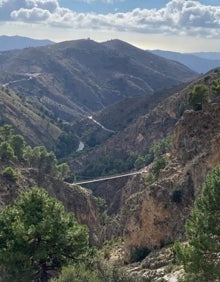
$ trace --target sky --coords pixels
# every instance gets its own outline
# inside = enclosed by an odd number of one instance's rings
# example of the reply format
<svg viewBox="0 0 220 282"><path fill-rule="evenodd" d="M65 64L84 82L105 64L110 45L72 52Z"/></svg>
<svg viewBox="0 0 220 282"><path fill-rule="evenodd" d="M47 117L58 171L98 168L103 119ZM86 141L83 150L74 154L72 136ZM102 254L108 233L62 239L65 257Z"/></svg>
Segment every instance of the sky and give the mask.
<svg viewBox="0 0 220 282"><path fill-rule="evenodd" d="M38 39L50 39L57 42L84 38L88 38L100 42L112 39L121 39L143 49L159 49L182 52L215 51L220 51L220 0L114 0L0 0L0 35L16 35L25 36Z"/></svg>

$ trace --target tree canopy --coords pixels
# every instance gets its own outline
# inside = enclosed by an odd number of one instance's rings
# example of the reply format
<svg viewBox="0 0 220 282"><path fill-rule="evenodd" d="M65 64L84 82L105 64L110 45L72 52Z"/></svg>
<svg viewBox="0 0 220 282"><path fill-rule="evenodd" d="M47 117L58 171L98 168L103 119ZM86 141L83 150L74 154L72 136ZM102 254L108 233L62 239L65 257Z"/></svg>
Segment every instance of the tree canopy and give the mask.
<svg viewBox="0 0 220 282"><path fill-rule="evenodd" d="M191 281L195 282L210 281L208 282L220 281L220 208L220 164L214 170L209 173L203 185L202 193L197 199L193 208L190 219L186 222L186 230L188 242L187 244L176 244L174 248L177 254L177 258L183 263L186 273L184 281Z"/></svg>
<svg viewBox="0 0 220 282"><path fill-rule="evenodd" d="M63 204L54 198L51 198L45 190L37 188L32 188L23 192L13 205L7 206L0 214L0 264L4 272L5 281L49 281L49 270L59 270L63 265L81 260L86 255L88 248L88 233L87 228L78 224L75 219L72 213L66 213Z"/></svg>
<svg viewBox="0 0 220 282"><path fill-rule="evenodd" d="M208 87L206 85L200 84L196 84L193 89L189 94L189 103L193 108L195 110L202 110L204 103L207 103L208 101Z"/></svg>

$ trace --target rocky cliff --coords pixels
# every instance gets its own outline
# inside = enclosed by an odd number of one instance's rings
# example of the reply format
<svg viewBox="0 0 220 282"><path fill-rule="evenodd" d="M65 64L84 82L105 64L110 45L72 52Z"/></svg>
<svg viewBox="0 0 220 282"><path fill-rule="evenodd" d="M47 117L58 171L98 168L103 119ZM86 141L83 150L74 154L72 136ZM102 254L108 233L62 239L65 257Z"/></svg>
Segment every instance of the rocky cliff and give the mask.
<svg viewBox="0 0 220 282"><path fill-rule="evenodd" d="M178 239L184 238L184 223L189 214L195 198L200 190L208 171L220 162L220 104L211 104L206 110L197 112L193 111L186 111L178 122L175 127L173 148L166 167L160 173L159 177L156 182L149 184L148 177L150 169L138 176L134 177L127 182L122 190L120 217L120 223L123 228L123 232L125 239L125 249L126 253L125 258L130 262L133 256L138 250L143 249L151 250L162 246Z"/></svg>
<svg viewBox="0 0 220 282"><path fill-rule="evenodd" d="M80 223L88 226L90 235L90 241L92 245L100 246L100 239L101 221L96 201L94 197L90 191L79 186L71 185L49 175L45 175L40 182L40 187L45 188L49 192L50 196L54 197L61 201L64 205L67 211L74 213L77 220ZM35 186L39 186L39 180L37 175L36 170L28 168L23 165L15 164L10 164L19 175L18 180L14 181L8 180L3 176L2 172L5 168L5 164L0 161L0 181L1 185L0 192L0 211L7 205L12 204L17 197L21 191Z"/></svg>
<svg viewBox="0 0 220 282"><path fill-rule="evenodd" d="M211 90L211 81L219 78L219 73L215 71L204 76L181 91L165 100L146 115L140 118L132 125L112 138L103 146L95 150L97 159L100 152L107 155L113 154L117 156L117 152L130 152L137 151L143 154L155 141L173 134L173 144L170 154L164 156L167 160L165 168L160 171L159 176L155 179L151 178L153 163L143 169L141 174L122 180L113 180L90 186L96 196L101 196L106 200L110 219L106 224L102 234L103 240L121 236L125 238L125 257L128 262L134 260L134 255L139 252L152 250L184 237L184 224L190 212L195 198L198 194L209 170L220 162L220 121L220 104L214 102ZM188 94L195 84L203 83L210 79L209 87L211 103L207 105L203 111L191 111L188 102Z"/></svg>

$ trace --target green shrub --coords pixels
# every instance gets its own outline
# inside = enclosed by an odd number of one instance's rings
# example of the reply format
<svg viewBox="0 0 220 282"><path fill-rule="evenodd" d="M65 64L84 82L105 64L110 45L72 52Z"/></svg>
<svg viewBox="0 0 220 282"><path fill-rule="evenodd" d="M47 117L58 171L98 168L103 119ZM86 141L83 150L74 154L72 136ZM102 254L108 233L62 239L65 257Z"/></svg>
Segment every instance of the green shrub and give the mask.
<svg viewBox="0 0 220 282"><path fill-rule="evenodd" d="M206 85L200 84L196 84L193 89L189 94L189 103L193 108L196 111L202 110L203 108L204 103L207 103L209 101L208 92L208 87Z"/></svg>
<svg viewBox="0 0 220 282"><path fill-rule="evenodd" d="M166 167L167 161L165 157L163 157L159 159L153 164L151 171L157 179L159 177L160 171Z"/></svg>
<svg viewBox="0 0 220 282"><path fill-rule="evenodd" d="M154 173L149 173L146 177L145 179L146 183L146 184L150 185L154 183L156 179L154 175L152 174Z"/></svg>
<svg viewBox="0 0 220 282"><path fill-rule="evenodd" d="M6 167L3 171L2 175L8 180L14 182L18 179L18 175L14 169L10 167Z"/></svg>
<svg viewBox="0 0 220 282"><path fill-rule="evenodd" d="M15 160L16 159L13 148L11 146L8 142L5 141L0 144L0 159L3 161Z"/></svg>
<svg viewBox="0 0 220 282"><path fill-rule="evenodd" d="M83 265L76 265L74 266L68 266L63 268L61 273L59 277L51 280L51 282L75 282L73 281L80 282L102 282L97 271L92 270L88 269Z"/></svg>

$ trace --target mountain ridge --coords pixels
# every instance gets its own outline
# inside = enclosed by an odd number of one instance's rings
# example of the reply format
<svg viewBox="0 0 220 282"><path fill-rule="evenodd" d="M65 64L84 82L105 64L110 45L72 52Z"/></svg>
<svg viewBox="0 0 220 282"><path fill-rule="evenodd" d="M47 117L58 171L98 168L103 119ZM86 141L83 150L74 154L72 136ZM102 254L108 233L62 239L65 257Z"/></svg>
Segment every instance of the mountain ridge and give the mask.
<svg viewBox="0 0 220 282"><path fill-rule="evenodd" d="M0 51L5 51L17 49L21 49L31 47L36 47L54 44L54 42L50 40L46 39L34 39L27 37L17 36L19 35L13 36L9 36L4 35L0 36Z"/></svg>
<svg viewBox="0 0 220 282"><path fill-rule="evenodd" d="M172 60L177 61L187 66L193 70L199 73L205 73L211 70L212 69L220 66L220 53L216 52L204 52L186 53L182 53L169 51L159 50L150 50L152 53L163 57Z"/></svg>
<svg viewBox="0 0 220 282"><path fill-rule="evenodd" d="M147 54L143 51L126 43L126 48L131 50L129 57L122 49L118 50L110 48L100 43L87 39L59 43L47 46L34 48L27 48L22 50L2 52L0 56L1 69L0 70L0 83L7 86L24 95L36 103L40 107L44 108L61 119L67 121L76 121L108 106L129 97L151 95L156 90L166 87L170 87L192 79L198 75L186 67L177 63L174 63L151 54ZM145 57L145 64L140 64L135 55L130 56L134 49Z"/></svg>

